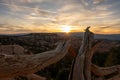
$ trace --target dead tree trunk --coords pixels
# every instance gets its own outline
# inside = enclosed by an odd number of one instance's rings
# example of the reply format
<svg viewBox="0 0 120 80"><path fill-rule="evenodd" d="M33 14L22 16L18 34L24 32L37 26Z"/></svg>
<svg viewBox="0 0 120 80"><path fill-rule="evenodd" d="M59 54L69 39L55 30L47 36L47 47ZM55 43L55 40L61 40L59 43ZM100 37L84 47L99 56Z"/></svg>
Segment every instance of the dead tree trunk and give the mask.
<svg viewBox="0 0 120 80"><path fill-rule="evenodd" d="M88 30L89 28L89 26L86 30L86 31L84 35L82 44L80 50L79 48L79 53L77 54L76 59L74 65L73 72L71 76L72 76L72 79L70 80L91 80L91 71L90 73L91 69L91 63L88 59L90 55L89 54L91 50L92 43L93 39L93 34Z"/></svg>
<svg viewBox="0 0 120 80"><path fill-rule="evenodd" d="M113 77L107 80L120 80L120 72L119 74L120 70L120 65L109 67L104 68L100 67L97 66L91 63L91 60L97 46L98 45L100 44L97 44L93 46L93 40L94 42L93 36L94 38L93 32L92 34L89 30L89 26L86 30L86 32L85 32L81 46L79 50L79 53L78 54L76 53L75 52L72 48L69 49L69 53L70 53L75 57L71 71L70 76L69 74L69 79L67 80L103 80L103 77L107 75L111 74L115 72L118 72L118 75ZM98 78L100 79L96 78L98 79L92 79L91 76L91 72L96 76L100 77Z"/></svg>
<svg viewBox="0 0 120 80"><path fill-rule="evenodd" d="M37 54L29 55L3 55L5 54L1 55L0 56L0 78L12 77L17 76L32 74L50 65L51 64L55 63L61 59L67 54L69 46L70 46L70 41L66 41L68 42L63 42L59 43L59 44L55 50L45 52Z"/></svg>

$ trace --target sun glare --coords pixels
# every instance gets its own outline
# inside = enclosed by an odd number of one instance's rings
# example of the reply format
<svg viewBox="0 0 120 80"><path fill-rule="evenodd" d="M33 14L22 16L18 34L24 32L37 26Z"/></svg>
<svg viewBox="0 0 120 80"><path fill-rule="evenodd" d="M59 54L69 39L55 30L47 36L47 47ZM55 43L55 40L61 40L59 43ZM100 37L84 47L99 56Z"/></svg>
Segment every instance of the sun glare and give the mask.
<svg viewBox="0 0 120 80"><path fill-rule="evenodd" d="M70 33L69 32L71 31L71 27L67 25L63 25L62 28L62 32Z"/></svg>

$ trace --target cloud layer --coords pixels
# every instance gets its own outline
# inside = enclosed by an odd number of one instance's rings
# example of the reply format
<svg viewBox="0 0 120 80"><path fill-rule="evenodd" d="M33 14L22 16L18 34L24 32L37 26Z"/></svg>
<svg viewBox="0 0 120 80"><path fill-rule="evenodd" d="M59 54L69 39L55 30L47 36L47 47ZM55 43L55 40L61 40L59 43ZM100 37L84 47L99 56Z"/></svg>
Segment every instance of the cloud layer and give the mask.
<svg viewBox="0 0 120 80"><path fill-rule="evenodd" d="M86 26L92 26L93 31L95 31L95 33L120 33L120 14L119 16L120 10L119 8L120 4L120 0L115 0L117 1L111 0L0 0L0 18L1 16L0 23L0 32L3 33L7 33L26 32L55 32L60 31L61 24L62 25L70 25L73 31L80 31L84 30ZM104 30L99 31L97 30L102 29ZM52 28L51 30L48 28Z"/></svg>

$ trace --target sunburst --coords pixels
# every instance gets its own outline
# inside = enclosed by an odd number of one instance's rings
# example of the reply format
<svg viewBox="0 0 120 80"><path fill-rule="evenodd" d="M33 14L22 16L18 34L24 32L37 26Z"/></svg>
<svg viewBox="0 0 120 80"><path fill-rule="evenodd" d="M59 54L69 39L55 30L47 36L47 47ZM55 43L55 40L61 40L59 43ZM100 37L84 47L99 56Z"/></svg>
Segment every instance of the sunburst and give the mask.
<svg viewBox="0 0 120 80"><path fill-rule="evenodd" d="M62 32L70 33L69 32L71 31L71 27L67 25L63 25L62 28Z"/></svg>

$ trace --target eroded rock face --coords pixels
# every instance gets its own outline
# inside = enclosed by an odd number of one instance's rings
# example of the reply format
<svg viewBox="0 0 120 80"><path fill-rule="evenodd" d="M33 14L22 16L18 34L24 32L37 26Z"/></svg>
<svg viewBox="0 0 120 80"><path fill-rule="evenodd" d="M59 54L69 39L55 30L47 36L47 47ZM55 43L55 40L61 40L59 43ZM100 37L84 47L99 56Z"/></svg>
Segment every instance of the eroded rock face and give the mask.
<svg viewBox="0 0 120 80"><path fill-rule="evenodd" d="M24 53L25 51L25 50L22 46L16 45L0 45L0 53L3 54L20 54L20 55Z"/></svg>

